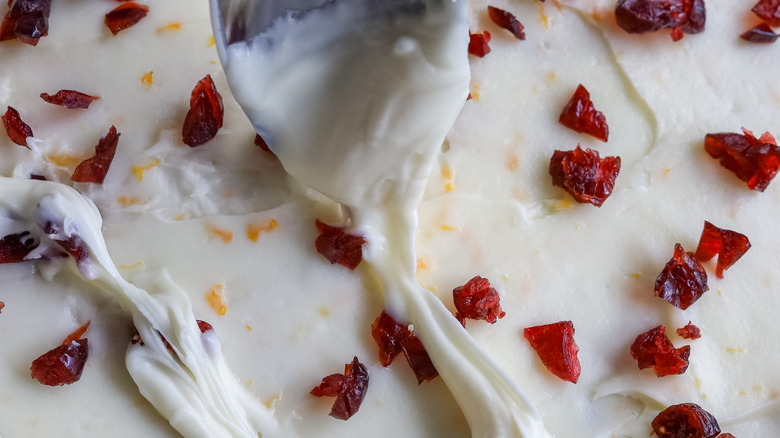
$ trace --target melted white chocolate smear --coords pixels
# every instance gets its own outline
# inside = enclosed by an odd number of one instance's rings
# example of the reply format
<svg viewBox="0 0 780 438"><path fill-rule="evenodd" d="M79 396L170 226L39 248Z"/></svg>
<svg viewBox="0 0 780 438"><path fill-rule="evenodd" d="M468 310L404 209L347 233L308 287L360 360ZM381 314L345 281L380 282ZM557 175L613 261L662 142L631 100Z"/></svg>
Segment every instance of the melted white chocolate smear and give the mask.
<svg viewBox="0 0 780 438"><path fill-rule="evenodd" d="M466 103L441 152L437 153L420 207L415 245L418 261L417 279L454 312L449 291L479 274L498 287L507 316L493 325L469 321L466 331L524 392L539 412L547 430L556 437L643 438L650 435L649 420L666 405L694 401L716 416L724 430L740 437L771 437L780 434L778 399L780 377L774 370L780 351L771 334L780 330L776 309L780 309L776 221L780 214L780 186L776 180L764 193L754 193L701 150L705 132L737 131L742 127L776 134L780 67L779 46L746 44L736 36L754 23L749 0L708 0L707 30L674 44L666 33L631 37L614 26L611 1L497 1L489 3L514 12L526 27L527 39L519 42L490 23L484 11L488 2L471 0L470 30L490 30L492 52L482 59L470 57L472 100ZM313 249L315 217L335 225L346 220L336 205L287 183L279 163L253 147L254 132L230 93L213 48L206 2L175 0L151 4L148 17L114 38L101 23L114 4L75 0L53 3L51 32L34 48L11 42L0 43L0 107L15 106L33 129L44 161L0 135L0 173L27 178L30 169L67 184L74 165L61 158L91 156L97 141L113 123L122 134L116 159L103 185L74 184L100 207L108 250L123 276L146 291L156 291L161 268L188 294L195 317L212 323L231 369L254 398L271 408L282 436L464 438L472 433L442 378L418 385L403 359L385 369L378 364L369 325L385 306L380 294L366 292L368 268L353 272L327 263ZM0 387L0 434L3 438L64 436L173 438L180 436L140 393L125 366L127 343L135 329L129 315L95 284L65 270L49 280L28 263L0 266ZM652 296L653 283L677 242L692 251L705 220L748 235L754 247L719 280L710 275L710 293L683 312ZM568 195L550 185L546 169L552 149L571 149L578 143L624 160L614 195L599 209L572 203ZM575 386L549 374L522 337L523 327L572 319L584 372ZM29 378L30 362L90 319L90 356L81 381L68 387L46 388ZM214 77L227 108L225 125L213 142L193 150L178 140L192 86L208 72ZM308 392L325 375L341 371L354 354L369 367L371 382L362 409L346 423L328 417L331 400L311 397ZM657 379L650 370L638 370L627 349L637 334L663 322L676 346L691 344L691 366L685 375ZM578 83L585 85L610 124L610 142L603 143L559 126L557 116ZM87 111L69 111L46 104L37 95L70 88L102 96ZM219 316L204 298L215 285L224 284L228 313ZM702 329L703 338L686 342L672 333L690 320ZM257 243L246 238L246 227L274 219L277 230L261 233ZM229 244L209 232L212 226L234 233ZM132 169L155 163L139 180ZM152 70L155 82L148 88L140 79Z"/></svg>
<svg viewBox="0 0 780 438"><path fill-rule="evenodd" d="M234 94L289 173L304 184L343 204L349 211L353 230L367 239L364 259L374 270L383 291L386 309L396 320L412 324L436 368L463 411L475 438L503 437L548 438L538 413L516 384L483 351L434 294L417 284L414 239L417 223L417 210L435 155L468 96L469 68L466 55L468 39L468 3L463 0L428 1L424 12L400 13L393 17L362 23L364 2L338 2L300 18L281 17L266 31L249 42L230 45L222 58Z"/></svg>

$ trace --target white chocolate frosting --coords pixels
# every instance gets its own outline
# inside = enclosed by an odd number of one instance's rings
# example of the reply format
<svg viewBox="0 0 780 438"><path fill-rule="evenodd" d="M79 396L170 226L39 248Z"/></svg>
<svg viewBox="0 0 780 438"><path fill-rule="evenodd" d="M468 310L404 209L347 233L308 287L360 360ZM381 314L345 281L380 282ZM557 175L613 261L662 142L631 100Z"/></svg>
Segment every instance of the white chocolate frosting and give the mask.
<svg viewBox="0 0 780 438"><path fill-rule="evenodd" d="M34 131L33 151L15 145L0 131L0 167L1 179L2 205L34 205L47 195L63 196L62 214L89 230L96 280L88 280L70 264L42 261L0 266L2 312L0 318L0 437L210 436L469 437L483 419L476 414L504 404L493 400L476 407L463 403L463 382L444 377L419 385L402 359L383 369L369 327L387 304L387 278L380 286L368 262L353 271L329 263L314 251L315 220L344 225L350 217L335 203L286 176L279 162L253 145L254 130L231 95L213 44L206 2L169 1L152 4L147 18L114 38L103 25L103 15L115 6L81 2L53 2L49 35L34 48L15 42L0 42L0 108L13 105ZM707 30L673 44L667 32L630 36L614 25L613 1L490 2L515 14L526 27L527 40L521 42L488 21L485 2L471 0L470 30L490 30L492 52L483 58L469 57L471 95L441 146L429 148L433 160L419 207L415 238L416 279L430 305L455 313L450 290L479 274L499 289L506 316L495 324L469 320L465 333L528 405L546 432L528 429L515 436L647 437L653 416L670 403L695 402L714 414L724 431L739 437L778 435L780 379L772 368L780 352L770 336L778 331L776 255L780 240L772 219L780 214L780 187L776 181L763 193L753 192L702 150L705 133L748 130L776 133L779 64L776 46L747 44L737 36L753 24L750 0L707 1ZM694 251L704 220L748 235L754 247L718 280L707 262L710 292L684 312L653 296L653 284L677 242ZM572 150L578 143L623 160L614 193L600 209L577 203L550 183L547 167L553 149ZM523 327L572 320L583 372L577 385L561 381L547 371L522 336ZM48 388L29 378L29 364L89 319L90 357L80 382L64 387ZM194 150L181 144L180 131L193 85L210 73L225 101L226 122L214 140ZM637 334L664 323L675 346L691 344L691 365L684 375L658 378L649 370L639 370L627 349ZM354 355L366 365L372 380L360 411L346 422L328 417L331 400L308 395L324 376L341 371ZM611 126L607 144L560 126L557 115L580 82ZM113 124L122 133L116 157L103 186L71 183L68 176ZM37 95L70 88L100 97L88 110L67 110L44 103ZM171 343L191 342L178 354L193 358L194 385L184 384L186 373L152 334L159 329ZM408 304L397 304L426 344L434 342ZM690 320L702 329L702 338L687 342L672 333ZM213 290L223 293L227 311L221 316L206 300ZM24 215L0 223L5 234L33 219ZM32 172L73 187L87 198L59 184L25 181ZM202 337L191 323L194 318L209 321L215 329ZM127 347L137 329L147 345ZM353 213L368 204L344 198ZM371 231L366 258L372 262ZM230 403L206 407L222 397Z"/></svg>

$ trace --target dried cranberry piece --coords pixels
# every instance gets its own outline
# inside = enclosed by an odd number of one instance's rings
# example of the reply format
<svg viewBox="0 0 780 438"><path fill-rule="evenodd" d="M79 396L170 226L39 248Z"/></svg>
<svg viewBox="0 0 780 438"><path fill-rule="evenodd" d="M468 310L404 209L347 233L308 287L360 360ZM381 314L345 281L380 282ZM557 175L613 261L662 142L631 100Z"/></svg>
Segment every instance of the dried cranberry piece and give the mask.
<svg viewBox="0 0 780 438"><path fill-rule="evenodd" d="M372 325L372 336L379 347L379 362L386 367L390 365L398 354L403 352L416 377L419 384L437 377L438 373L422 343L407 327L398 323L388 314L383 312L376 319Z"/></svg>
<svg viewBox="0 0 780 438"><path fill-rule="evenodd" d="M336 397L330 413L332 417L343 420L347 420L355 414L359 410L368 388L369 378L367 370L363 364L359 362L357 357L354 357L351 363L346 364L344 374L333 374L323 378L321 384L311 390L311 394L319 397L323 396Z"/></svg>
<svg viewBox="0 0 780 438"><path fill-rule="evenodd" d="M1 301L0 302L0 314L2 313L2 309L5 307L5 303Z"/></svg>
<svg viewBox="0 0 780 438"><path fill-rule="evenodd" d="M473 33L469 32L469 38L468 53L479 57L483 57L491 51L489 44L491 37L490 33L487 31L479 33Z"/></svg>
<svg viewBox="0 0 780 438"><path fill-rule="evenodd" d="M366 243L365 239L361 236L346 233L343 228L333 227L322 222L317 219L315 222L319 235L314 243L317 251L333 264L339 264L352 270L356 269L362 260L362 246Z"/></svg>
<svg viewBox="0 0 780 438"><path fill-rule="evenodd" d="M702 296L709 288L707 284L707 275L700 262L695 259L693 252L686 252L680 244L676 242L673 256L656 279L654 290L655 296L661 298L680 309L685 310Z"/></svg>
<svg viewBox="0 0 780 438"><path fill-rule="evenodd" d="M630 348L630 352L632 357L637 360L639 369L653 368L658 377L682 374L687 370L689 364L688 360L690 353L690 346L686 346L676 349L667 336L666 331L664 326L659 326L637 336Z"/></svg>
<svg viewBox="0 0 780 438"><path fill-rule="evenodd" d="M538 355L547 369L556 376L565 381L577 383L581 370L577 354L579 349L573 337L575 331L571 321L561 321L556 323L526 328L524 330L524 336Z"/></svg>
<svg viewBox="0 0 780 438"><path fill-rule="evenodd" d="M82 269L89 258L89 251L86 244L78 235L74 234L66 238L61 226L52 222L47 222L42 228L45 233L53 240L59 244L67 253L69 255L73 256L82 273L87 269Z"/></svg>
<svg viewBox="0 0 780 438"><path fill-rule="evenodd" d="M207 331L213 330L213 326L209 323L201 320L196 320L196 322L201 332L201 333L205 333Z"/></svg>
<svg viewBox="0 0 780 438"><path fill-rule="evenodd" d="M737 261L751 248L751 244L746 236L740 233L733 231L719 228L705 220L704 228L694 257L702 261L707 261L713 258L717 253L718 257L716 268L716 276L723 279L723 272L733 265Z"/></svg>
<svg viewBox="0 0 780 438"><path fill-rule="evenodd" d="M47 36L48 32L48 20L50 12L51 0L9 0L10 9L5 16L0 26L0 41L12 40L17 38L21 41L32 46L36 46L41 37Z"/></svg>
<svg viewBox="0 0 780 438"><path fill-rule="evenodd" d="M724 133L706 134L705 139L705 150L712 157L719 160L722 166L732 171L738 178L747 183L749 188L753 190L764 191L780 169L780 149L772 135L767 132L760 139L755 138L752 132L743 128L744 135L735 133Z"/></svg>
<svg viewBox="0 0 780 438"><path fill-rule="evenodd" d="M465 327L465 322L466 318L478 320L481 319L493 324L499 319L505 317L505 312L501 310L500 302L500 298L496 289L490 286L489 280L479 276L475 276L465 284L453 289L453 300L457 311L456 316L457 320Z"/></svg>
<svg viewBox="0 0 780 438"><path fill-rule="evenodd" d="M720 428L715 418L709 413L694 403L682 403L684 404L673 405L658 414L658 415L652 422L652 428L658 438L712 438L717 436L720 432Z"/></svg>
<svg viewBox="0 0 780 438"><path fill-rule="evenodd" d="M753 12L773 27L780 27L780 0L760 0L752 9Z"/></svg>
<svg viewBox="0 0 780 438"><path fill-rule="evenodd" d="M9 138L18 145L29 148L26 141L26 137L33 137L33 132L29 125L23 122L18 111L12 107L8 106L6 112L2 117Z"/></svg>
<svg viewBox="0 0 780 438"><path fill-rule="evenodd" d="M689 323L685 326L676 330L676 332L681 338L692 340L701 338L701 333L700 329L689 321Z"/></svg>
<svg viewBox="0 0 780 438"><path fill-rule="evenodd" d="M207 75L196 84L191 94L190 103L190 108L185 118L182 133L182 138L184 143L191 147L197 147L211 140L222 126L223 122L223 101L210 75Z"/></svg>
<svg viewBox="0 0 780 438"><path fill-rule="evenodd" d="M133 1L127 1L114 9L105 15L105 24L109 29L113 35L117 35L119 32L131 27L136 24L147 15L149 9L148 6L139 4Z"/></svg>
<svg viewBox="0 0 780 438"><path fill-rule="evenodd" d="M695 34L704 31L706 16L706 10L703 0L619 0L615 9L617 25L629 33L640 33L653 32L665 28L673 29L672 37L676 41L682 38L682 33Z"/></svg>
<svg viewBox="0 0 780 438"><path fill-rule="evenodd" d="M61 106L70 109L86 109L95 100L100 98L97 96L93 96L73 90L59 90L56 94L52 95L45 93L41 93L40 97L48 103Z"/></svg>
<svg viewBox="0 0 780 438"><path fill-rule="evenodd" d="M741 38L747 41L755 43L772 43L777 40L780 35L776 34L770 26L765 23L761 23L740 35Z"/></svg>
<svg viewBox="0 0 780 438"><path fill-rule="evenodd" d="M608 138L609 130L604 114L596 110L593 103L590 99L590 95L586 88L580 83L572 97L563 110L559 118L559 122L563 125L581 133L586 133L602 141L606 142Z"/></svg>
<svg viewBox="0 0 780 438"><path fill-rule="evenodd" d="M525 40L524 27L518 19L511 13L502 9L491 6L487 6L489 17L495 24L511 32L518 40Z"/></svg>
<svg viewBox="0 0 780 438"><path fill-rule="evenodd" d="M256 134L256 136L254 140L254 144L264 151L266 152L273 153L270 149L267 143L263 137L259 134Z"/></svg>
<svg viewBox="0 0 780 438"><path fill-rule="evenodd" d="M621 161L619 157L606 157L601 159L598 152L589 148L583 151L578 144L577 149L570 151L564 151L556 150L551 159L549 167L549 172L552 178L553 185L563 188L579 203L590 203L599 208L612 192L616 178L619 173Z"/></svg>
<svg viewBox="0 0 780 438"><path fill-rule="evenodd" d="M31 368L31 376L42 384L50 386L59 386L74 383L80 379L89 354L88 339L83 337L90 325L90 321L66 337L61 345L45 353L33 361Z"/></svg>
<svg viewBox="0 0 780 438"><path fill-rule="evenodd" d="M88 182L102 184L106 176L114 157L118 143L119 138L121 134L117 132L115 127L112 125L107 134L102 137L95 148L95 155L85 160L77 166L71 178L75 182Z"/></svg>
<svg viewBox="0 0 780 438"><path fill-rule="evenodd" d="M37 248L39 244L32 236L29 231L24 231L24 232L7 235L0 240L0 263L16 263L24 261L30 252Z"/></svg>

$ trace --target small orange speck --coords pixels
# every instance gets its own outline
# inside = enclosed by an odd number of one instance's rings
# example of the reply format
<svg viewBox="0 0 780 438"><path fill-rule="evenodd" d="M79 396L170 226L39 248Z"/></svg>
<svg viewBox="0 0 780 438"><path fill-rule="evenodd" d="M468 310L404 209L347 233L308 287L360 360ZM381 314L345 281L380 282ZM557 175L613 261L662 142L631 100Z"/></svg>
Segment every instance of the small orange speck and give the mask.
<svg viewBox="0 0 780 438"><path fill-rule="evenodd" d="M592 18L596 21L600 21L601 17L601 12L599 9L595 8L594 8L591 14Z"/></svg>
<svg viewBox="0 0 780 438"><path fill-rule="evenodd" d="M444 224L440 226L440 229L444 231L455 231L456 229L456 227L450 225Z"/></svg>
<svg viewBox="0 0 780 438"><path fill-rule="evenodd" d="M448 165L443 165L441 168L441 174L442 178L449 180L453 180L453 173L451 167Z"/></svg>
<svg viewBox="0 0 780 438"><path fill-rule="evenodd" d="M747 396L747 392L743 391L745 390L740 390L738 394L741 396Z"/></svg>
<svg viewBox="0 0 780 438"><path fill-rule="evenodd" d="M567 210L572 208L573 206L571 202L567 199L563 199L559 200L556 200L553 204L552 206L555 211Z"/></svg>
<svg viewBox="0 0 780 438"><path fill-rule="evenodd" d="M318 312L321 316L326 317L330 316L331 312L327 307L320 307L318 310Z"/></svg>
<svg viewBox="0 0 780 438"><path fill-rule="evenodd" d="M481 94L481 86L473 82L471 82L469 87L469 91L472 99L477 102L481 101L480 100Z"/></svg>
<svg viewBox="0 0 780 438"><path fill-rule="evenodd" d="M729 347L725 349L727 350L726 351L730 353L743 353L746 351L741 347Z"/></svg>
<svg viewBox="0 0 780 438"><path fill-rule="evenodd" d="M252 331L252 327L251 326L247 324L246 327L248 331Z"/></svg>
<svg viewBox="0 0 780 438"><path fill-rule="evenodd" d="M119 196L117 199L118 204L119 204L124 207L129 207L135 205L143 204L144 202L141 198L134 196Z"/></svg>
<svg viewBox="0 0 780 438"><path fill-rule="evenodd" d="M186 220L188 219L188 215L185 213L181 213L174 217L175 220L180 221Z"/></svg>
<svg viewBox="0 0 780 438"><path fill-rule="evenodd" d="M119 266L121 269L128 270L134 269L140 267L144 265L144 263L143 261L139 261L131 265L121 265Z"/></svg>
<svg viewBox="0 0 780 438"><path fill-rule="evenodd" d="M66 337L62 344L63 345L68 345L75 341L82 339L82 338L89 328L92 321L88 321L87 323L77 329Z"/></svg>
<svg viewBox="0 0 780 438"><path fill-rule="evenodd" d="M519 157L512 151L510 151L506 161L506 166L510 171L514 171L518 168L519 164Z"/></svg>
<svg viewBox="0 0 780 438"><path fill-rule="evenodd" d="M153 168L159 165L160 162L159 159L155 159L154 161L147 165L143 166L134 166L130 168L136 176L140 183L143 179L145 171Z"/></svg>
<svg viewBox="0 0 780 438"><path fill-rule="evenodd" d="M636 279L640 279L641 277L641 273L635 272L637 273L632 273L631 276L632 277Z"/></svg>
<svg viewBox="0 0 780 438"><path fill-rule="evenodd" d="M277 401L281 400L281 393L278 393L274 395L264 403L267 408L272 410L274 406Z"/></svg>
<svg viewBox="0 0 780 438"><path fill-rule="evenodd" d="M227 311L227 307L224 296L225 292L225 284L218 284L211 289L210 293L206 295L206 299L214 311L221 316L225 315Z"/></svg>
<svg viewBox="0 0 780 438"><path fill-rule="evenodd" d="M151 87L154 81L153 75L153 71L149 71L143 75L140 82L146 85L146 89L149 90Z"/></svg>
<svg viewBox="0 0 780 438"><path fill-rule="evenodd" d="M214 47L216 45L215 40L213 35L209 37L211 38L210 39L207 47Z"/></svg>
<svg viewBox="0 0 780 438"><path fill-rule="evenodd" d="M545 28L545 30L549 30L549 21L548 17L545 12L543 3L540 3L539 6L540 15L541 21L543 24Z"/></svg>
<svg viewBox="0 0 780 438"><path fill-rule="evenodd" d="M547 84L551 84L555 82L557 79L557 74L553 71L549 71L551 72L548 72L546 79Z"/></svg>
<svg viewBox="0 0 780 438"><path fill-rule="evenodd" d="M449 193L450 192L454 191L454 183L450 182L449 182L445 184L445 192Z"/></svg>
<svg viewBox="0 0 780 438"><path fill-rule="evenodd" d="M49 154L46 158L52 163L56 165L56 166L65 167L75 166L81 163L85 159L78 157L74 156L65 154Z"/></svg>
<svg viewBox="0 0 780 438"><path fill-rule="evenodd" d="M261 233L265 232L269 232L278 229L278 222L272 218L267 220L261 224L253 224L251 223L247 225L247 238L253 242L257 242Z"/></svg>
<svg viewBox="0 0 780 438"><path fill-rule="evenodd" d="M558 0L554 0L554 4L559 11L562 11L562 5Z"/></svg>
<svg viewBox="0 0 780 438"><path fill-rule="evenodd" d="M695 379L694 377L695 384L699 389L701 386L701 381L697 376Z"/></svg>
<svg viewBox="0 0 780 438"><path fill-rule="evenodd" d="M663 173L663 175L668 175L671 171L673 169L669 168L667 169L665 169Z"/></svg>
<svg viewBox="0 0 780 438"><path fill-rule="evenodd" d="M716 291L719 296L722 296L722 291L719 289L716 290Z"/></svg>
<svg viewBox="0 0 780 438"><path fill-rule="evenodd" d="M208 224L208 231L211 235L220 239L225 243L231 242L233 238L233 234L231 231L222 229L217 227L212 224Z"/></svg>
<svg viewBox="0 0 780 438"><path fill-rule="evenodd" d="M181 30L183 24L179 23L171 23L166 26L160 27L155 30L159 33L168 31L172 31Z"/></svg>
<svg viewBox="0 0 780 438"><path fill-rule="evenodd" d="M428 266L423 258L417 258L416 263L416 265L417 271L428 269Z"/></svg>

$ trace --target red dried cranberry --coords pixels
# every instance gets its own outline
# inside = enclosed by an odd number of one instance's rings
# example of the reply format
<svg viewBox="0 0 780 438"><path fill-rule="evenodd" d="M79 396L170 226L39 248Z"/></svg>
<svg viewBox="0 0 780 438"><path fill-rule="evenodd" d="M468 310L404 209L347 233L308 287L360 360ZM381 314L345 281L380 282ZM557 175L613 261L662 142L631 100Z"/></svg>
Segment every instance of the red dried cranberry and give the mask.
<svg viewBox="0 0 780 438"><path fill-rule="evenodd" d="M32 137L33 133L29 125L23 122L17 110L12 107L8 106L6 112L2 117L9 138L18 145L29 148L26 141L26 137Z"/></svg>
<svg viewBox="0 0 780 438"><path fill-rule="evenodd" d="M469 32L469 38L468 53L479 57L483 57L491 51L489 44L491 37L490 33L487 31L479 33L473 33Z"/></svg>
<svg viewBox="0 0 780 438"><path fill-rule="evenodd" d="M560 123L578 132L588 134L602 141L606 142L608 138L609 130L604 114L596 110L590 98L590 94L583 85L579 84L572 97L563 110L559 118Z"/></svg>
<svg viewBox="0 0 780 438"><path fill-rule="evenodd" d="M86 109L95 100L100 98L97 96L93 96L73 90L60 90L54 95L50 95L46 93L41 93L40 97L48 103L61 106L70 109Z"/></svg>
<svg viewBox="0 0 780 438"><path fill-rule="evenodd" d="M673 29L673 37L675 41L682 37L681 32L695 34L704 30L706 18L706 10L703 0L619 0L615 9L617 25L629 33L638 33L653 32L665 28Z"/></svg>
<svg viewBox="0 0 780 438"><path fill-rule="evenodd" d="M420 385L423 381L429 381L438 376L437 372L427 352L419 339L405 326L399 324L389 314L382 312L372 325L372 336L379 347L379 362L386 367L390 365L398 354L403 352Z"/></svg>
<svg viewBox="0 0 780 438"><path fill-rule="evenodd" d="M780 27L780 0L760 0L752 9L753 12L773 27Z"/></svg>
<svg viewBox="0 0 780 438"><path fill-rule="evenodd" d="M524 336L539 356L547 369L562 380L577 383L581 370L577 354L579 349L573 338L574 328L571 321L561 321L556 323L528 328L524 329Z"/></svg>
<svg viewBox="0 0 780 438"><path fill-rule="evenodd" d="M767 132L760 139L755 138L752 132L743 128L744 135L735 133L726 133L706 134L705 139L705 150L714 158L720 160L720 164L734 173L738 178L747 183L749 188L753 190L764 191L780 169L780 150L773 136Z"/></svg>
<svg viewBox="0 0 780 438"><path fill-rule="evenodd" d="M637 336L630 349L631 356L638 362L639 369L653 368L658 377L683 374L687 369L689 364L688 360L690 353L690 346L684 346L678 349L675 348L667 336L666 331L664 326L659 326Z"/></svg>
<svg viewBox="0 0 780 438"><path fill-rule="evenodd" d="M206 331L213 330L213 326L207 322L200 320L196 320L196 322L201 332L201 333L205 333Z"/></svg>
<svg viewBox="0 0 780 438"><path fill-rule="evenodd" d="M2 313L2 309L5 307L5 303L1 301L0 302L0 314Z"/></svg>
<svg viewBox="0 0 780 438"><path fill-rule="evenodd" d="M119 138L121 134L117 132L115 127L112 125L107 134L101 138L98 144L95 148L95 155L85 160L77 166L71 178L75 182L88 182L102 184L106 176L114 157L118 143Z"/></svg>
<svg viewBox="0 0 780 438"><path fill-rule="evenodd" d="M453 290L453 300L457 311L456 316L457 320L465 327L465 322L466 318L478 320L481 319L493 324L499 319L505 317L505 312L501 310L500 302L500 298L496 289L490 286L489 280L476 275L464 285L457 287Z"/></svg>
<svg viewBox="0 0 780 438"><path fill-rule="evenodd" d="M715 438L720 432L720 428L715 418L709 413L696 404L690 403L685 403L671 406L659 413L657 417L652 421L652 428L658 438Z"/></svg>
<svg viewBox="0 0 780 438"><path fill-rule="evenodd" d="M707 284L707 275L700 262L695 259L693 252L686 252L678 242L675 247L673 256L656 279L654 290L655 296L661 298L680 309L685 310L702 296L709 288Z"/></svg>
<svg viewBox="0 0 780 438"><path fill-rule="evenodd" d="M131 27L136 24L147 15L149 9L148 6L139 4L133 1L127 1L114 9L105 15L105 24L109 29L113 35L117 35L119 32Z"/></svg>
<svg viewBox="0 0 780 438"><path fill-rule="evenodd" d="M746 236L740 233L733 231L719 228L705 220L704 228L695 255L696 258L702 261L707 261L713 258L717 253L718 257L716 268L716 276L723 279L723 272L733 265L737 261L751 248L751 244Z"/></svg>
<svg viewBox="0 0 780 438"><path fill-rule="evenodd" d="M51 350L34 360L31 367L31 376L42 384L50 386L59 386L74 383L80 379L89 354L88 339L83 337L90 325L89 321L83 326L79 328L65 338L63 344Z"/></svg>
<svg viewBox="0 0 780 438"><path fill-rule="evenodd" d="M45 233L53 240L59 244L69 255L73 256L79 268L83 273L86 269L85 264L88 260L89 256L89 252L86 244L78 235L74 234L64 239L65 234L61 226L52 222L47 222L42 228Z"/></svg>
<svg viewBox="0 0 780 438"><path fill-rule="evenodd" d="M223 101L210 75L207 75L196 84L191 94L190 107L185 119L182 131L182 138L184 143L191 147L197 147L211 140L222 126L223 122Z"/></svg>
<svg viewBox="0 0 780 438"><path fill-rule="evenodd" d="M367 370L363 364L359 362L357 357L354 357L352 362L345 365L345 370L344 374L333 374L323 378L321 384L311 390L311 394L319 397L323 396L336 397L330 413L332 417L343 420L347 420L358 411L363 401L368 387L369 379Z"/></svg>
<svg viewBox="0 0 780 438"><path fill-rule="evenodd" d="M51 0L9 0L10 9L6 14L0 26L0 41L12 40L17 38L21 41L32 46L36 46L41 37L47 36L48 32L48 20L50 12Z"/></svg>
<svg viewBox="0 0 780 438"><path fill-rule="evenodd" d="M689 321L689 323L685 326L676 330L676 332L681 338L692 340L701 338L701 333L700 329Z"/></svg>
<svg viewBox="0 0 780 438"><path fill-rule="evenodd" d="M254 140L254 144L264 151L266 152L273 153L270 149L267 143L263 137L259 134L256 134L256 136Z"/></svg>
<svg viewBox="0 0 780 438"><path fill-rule="evenodd" d="M32 236L30 232L24 231L25 232L7 235L0 240L0 263L16 263L25 261L29 253L38 247L38 243Z"/></svg>
<svg viewBox="0 0 780 438"><path fill-rule="evenodd" d="M316 219L315 224L319 233L315 243L316 250L333 264L339 264L352 270L356 269L362 260L362 247L366 242L362 236L349 234L345 232L343 228L333 227Z"/></svg>
<svg viewBox="0 0 780 438"><path fill-rule="evenodd" d="M516 17L511 13L502 9L491 6L487 6L489 17L495 24L511 32L518 40L525 40L524 27Z"/></svg>
<svg viewBox="0 0 780 438"><path fill-rule="evenodd" d="M755 43L772 43L777 40L780 35L776 34L770 26L765 23L761 23L740 35L741 38L747 41Z"/></svg>
<svg viewBox="0 0 780 438"><path fill-rule="evenodd" d="M614 186L615 180L619 173L621 161L619 157L606 157L601 159L598 152L589 148L583 151L578 144L576 149L572 151L564 151L556 150L551 158L549 169L553 185L563 188L579 203L590 203L597 207L601 206L611 193Z"/></svg>

